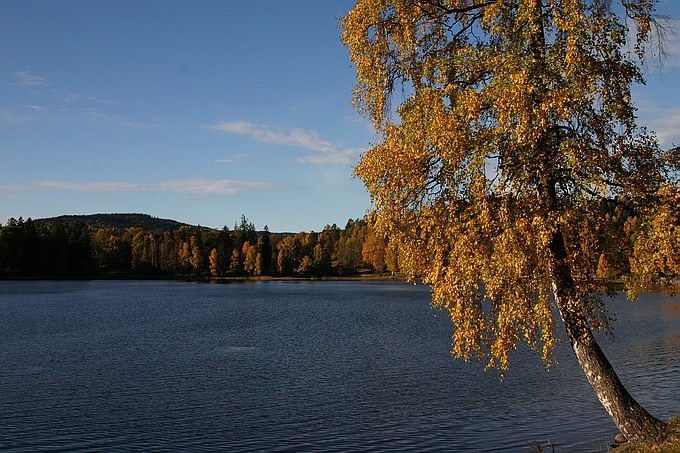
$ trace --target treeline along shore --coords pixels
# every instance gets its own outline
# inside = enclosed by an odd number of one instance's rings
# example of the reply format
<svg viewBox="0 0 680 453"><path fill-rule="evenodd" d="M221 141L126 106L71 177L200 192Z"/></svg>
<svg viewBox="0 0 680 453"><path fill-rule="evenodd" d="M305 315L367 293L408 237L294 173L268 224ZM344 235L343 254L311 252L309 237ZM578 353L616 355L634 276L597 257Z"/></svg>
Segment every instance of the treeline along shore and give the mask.
<svg viewBox="0 0 680 453"><path fill-rule="evenodd" d="M379 238L364 219L350 219L343 228L333 225L326 226L321 232L271 233L266 226L260 231L244 216L232 228L214 229L188 225L140 214L100 214L89 216L65 216L49 219L24 220L11 218L5 225L0 225L0 278L139 278L162 277L172 278L319 277L345 277L398 272L396 253L386 240Z"/></svg>
<svg viewBox="0 0 680 453"><path fill-rule="evenodd" d="M145 214L96 214L85 216L64 216L46 219L27 220L11 218L5 225L0 224L0 278L184 278L199 279L275 277L313 278L399 275L400 252L397 245L381 237L366 219L349 219L343 228L329 224L321 232L271 233L266 226L260 231L244 216L231 228L216 229L184 224L173 220L156 218ZM597 225L566 232L570 242L583 245L598 242L604 246L580 278L611 282L625 277L630 271L630 263L627 258L640 228L635 206L621 199L598 201L599 216L607 221ZM582 237L585 231L600 237ZM665 263L660 263L660 275L664 275Z"/></svg>

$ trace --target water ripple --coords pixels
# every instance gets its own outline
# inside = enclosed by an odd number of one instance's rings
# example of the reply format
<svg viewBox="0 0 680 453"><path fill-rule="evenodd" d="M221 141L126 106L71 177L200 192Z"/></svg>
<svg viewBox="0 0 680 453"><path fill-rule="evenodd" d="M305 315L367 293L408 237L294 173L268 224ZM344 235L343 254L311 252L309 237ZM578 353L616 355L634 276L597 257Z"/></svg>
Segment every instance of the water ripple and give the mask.
<svg viewBox="0 0 680 453"><path fill-rule="evenodd" d="M450 358L450 322L430 309L428 288L397 284L346 282L261 283L238 285L202 285L168 282L4 282L0 287L0 330L3 334L0 363L6 364L0 374L0 449L4 451L311 451L526 451L533 445L554 445L557 451L604 451L615 428L595 399L564 342L555 353L559 363L547 372L534 353L518 350L511 368L502 381L495 372L484 373L482 364L457 362ZM620 323L615 338L602 343L631 392L655 413L664 416L680 413L676 392L680 371L680 321L664 296L649 295L644 304L615 304Z"/></svg>

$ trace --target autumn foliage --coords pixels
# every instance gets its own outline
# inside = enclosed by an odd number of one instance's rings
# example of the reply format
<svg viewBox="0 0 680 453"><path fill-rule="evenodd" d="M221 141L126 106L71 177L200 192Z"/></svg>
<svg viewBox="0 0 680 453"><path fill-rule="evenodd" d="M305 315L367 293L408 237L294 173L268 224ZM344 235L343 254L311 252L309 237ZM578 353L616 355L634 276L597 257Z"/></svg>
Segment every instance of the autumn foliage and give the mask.
<svg viewBox="0 0 680 453"><path fill-rule="evenodd" d="M256 231L255 226L244 217L232 230L185 226L160 232L139 227L111 227L91 225L73 220L37 222L12 219L4 226L0 225L0 277L87 277L116 274L135 276L237 277L269 276L284 277L315 277L342 276L384 272L387 242L376 234L364 219L350 219L343 229L330 224L320 232L272 233L266 228L262 231ZM395 273L398 269L398 264L393 260L388 267Z"/></svg>
<svg viewBox="0 0 680 453"><path fill-rule="evenodd" d="M594 391L623 434L631 439L659 442L669 434L667 426L647 412L626 391L593 336L592 328L607 327L602 281L623 273L631 297L655 280L667 281L678 275L680 244L680 199L678 150L662 151L654 134L636 125L636 110L631 97L631 85L643 82L641 65L654 25L654 0L622 0L617 7L611 0L360 0L342 21L343 39L357 73L354 105L371 120L379 136L378 143L365 153L355 170L373 197L375 227L398 251L401 269L414 279L419 278L432 286L433 304L446 310L454 325L452 354L461 357L486 359L489 367L508 368L511 353L522 341L541 352L547 364L555 341L554 328L559 315L574 353Z"/></svg>
<svg viewBox="0 0 680 453"><path fill-rule="evenodd" d="M625 272L631 295L658 277L678 275L678 210L677 159L659 149L655 136L637 125L629 86L643 80L637 58L642 55L650 27L652 2L629 1L624 12L637 27L639 40L630 43L627 27L608 1L578 1L360 0L343 20L343 41L357 70L355 105L371 119L383 139L363 156L356 170L373 197L376 229L400 249L402 270L433 285L433 304L447 309L455 326L453 353L464 358L488 356L490 366L508 367L508 355L521 340L541 349L546 360L553 345L551 242L557 232L564 238L582 312L592 326L601 326L606 318L599 295L603 278L619 277Z"/></svg>

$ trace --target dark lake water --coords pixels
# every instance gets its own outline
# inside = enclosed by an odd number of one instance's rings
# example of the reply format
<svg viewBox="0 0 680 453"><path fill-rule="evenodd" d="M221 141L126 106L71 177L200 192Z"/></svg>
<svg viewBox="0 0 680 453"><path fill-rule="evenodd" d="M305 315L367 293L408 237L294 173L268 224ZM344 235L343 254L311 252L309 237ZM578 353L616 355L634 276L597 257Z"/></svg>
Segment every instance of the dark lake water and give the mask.
<svg viewBox="0 0 680 453"><path fill-rule="evenodd" d="M535 353L519 350L502 381L497 372L484 373L482 364L458 361L450 358L450 323L445 313L430 309L428 288L398 283L328 282L266 282L219 285L171 282L0 282L0 451L81 450L350 451L535 451L536 443L557 451L604 451L617 430L592 393L566 344L559 345L556 354L557 362L548 372ZM613 337L602 337L602 346L630 392L653 413L662 418L680 414L680 298L646 293L635 305L618 296L609 305L618 318Z"/></svg>

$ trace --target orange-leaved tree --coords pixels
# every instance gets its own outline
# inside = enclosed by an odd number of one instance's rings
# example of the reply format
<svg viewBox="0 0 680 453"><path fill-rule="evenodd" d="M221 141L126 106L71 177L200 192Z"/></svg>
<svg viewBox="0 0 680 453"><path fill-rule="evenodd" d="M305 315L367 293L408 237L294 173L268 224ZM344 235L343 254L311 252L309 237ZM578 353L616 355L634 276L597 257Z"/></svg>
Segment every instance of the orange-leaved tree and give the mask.
<svg viewBox="0 0 680 453"><path fill-rule="evenodd" d="M370 118L380 137L379 143L365 153L356 169L372 196L376 228L399 248L399 269L432 285L433 303L446 309L454 323L453 354L465 358L488 357L490 367L508 368L510 352L522 341L539 350L548 363L554 343L555 313L559 313L574 353L594 391L623 434L632 440L659 441L668 436L669 428L642 408L624 388L593 336L592 329L608 326L597 269L600 258L613 243L630 259L630 295L659 275L670 276L679 274L680 220L677 152L662 152L654 135L637 126L630 85L643 82L640 66L654 23L654 0L622 0L618 6L607 0L360 0L342 21L342 39L357 70L356 107ZM635 221L634 233L601 214L603 204L620 204Z"/></svg>

